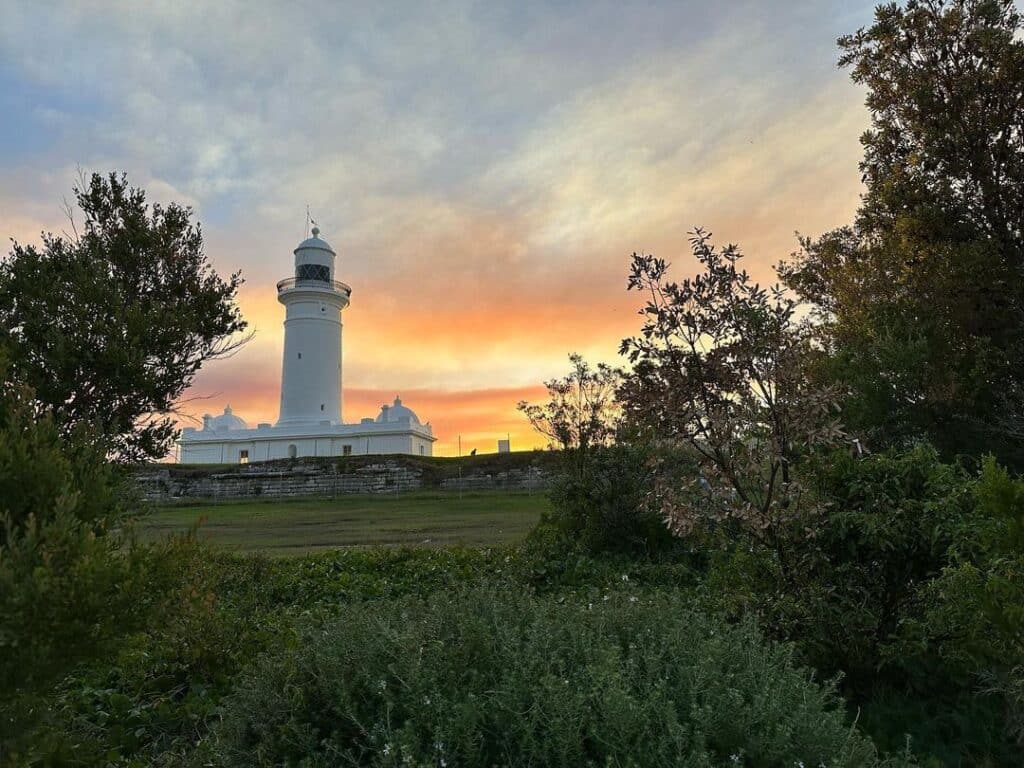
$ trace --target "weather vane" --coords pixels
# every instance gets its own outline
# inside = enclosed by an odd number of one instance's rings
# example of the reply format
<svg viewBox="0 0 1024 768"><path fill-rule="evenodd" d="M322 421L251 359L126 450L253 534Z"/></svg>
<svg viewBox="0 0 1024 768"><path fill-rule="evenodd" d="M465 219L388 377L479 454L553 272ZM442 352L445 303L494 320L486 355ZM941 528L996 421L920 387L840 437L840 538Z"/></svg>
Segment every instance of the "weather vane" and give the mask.
<svg viewBox="0 0 1024 768"><path fill-rule="evenodd" d="M311 224L314 229L318 229L318 224L312 217L310 211L308 203L306 209L306 226L305 237L308 238L310 234L310 228ZM318 231L314 231L314 236L318 234Z"/></svg>

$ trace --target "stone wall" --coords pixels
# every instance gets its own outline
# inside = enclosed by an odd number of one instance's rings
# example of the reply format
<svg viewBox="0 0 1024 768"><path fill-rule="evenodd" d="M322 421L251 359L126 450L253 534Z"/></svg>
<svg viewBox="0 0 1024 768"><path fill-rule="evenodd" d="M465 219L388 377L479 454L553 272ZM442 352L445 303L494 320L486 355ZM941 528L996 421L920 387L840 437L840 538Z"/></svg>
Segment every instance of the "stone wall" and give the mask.
<svg viewBox="0 0 1024 768"><path fill-rule="evenodd" d="M311 458L226 466L206 467L171 465L153 465L136 472L134 479L143 497L150 502L161 504L210 499L271 498L397 493L424 490L496 490L536 491L548 488L554 475L552 453L532 452L453 459L423 459L401 455L368 457Z"/></svg>

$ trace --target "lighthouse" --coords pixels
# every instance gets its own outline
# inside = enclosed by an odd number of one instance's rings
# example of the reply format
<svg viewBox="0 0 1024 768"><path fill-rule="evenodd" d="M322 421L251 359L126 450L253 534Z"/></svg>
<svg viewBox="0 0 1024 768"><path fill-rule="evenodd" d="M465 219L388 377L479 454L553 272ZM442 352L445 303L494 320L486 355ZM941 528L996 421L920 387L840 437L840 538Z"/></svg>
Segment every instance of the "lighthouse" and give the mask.
<svg viewBox="0 0 1024 768"><path fill-rule="evenodd" d="M326 241L320 238L320 229L313 227L311 235L294 249L294 276L277 283L278 301L285 306L284 335L280 407L277 426L322 425L342 424L342 329L341 312L349 305L351 290L348 285L335 279L336 253Z"/></svg>
<svg viewBox="0 0 1024 768"><path fill-rule="evenodd" d="M285 309L279 417L277 423L258 423L254 429L227 405L222 415L204 415L202 428L187 427L181 432L179 457L182 463L247 463L285 459L376 454L406 454L430 456L435 438L430 422L424 422L396 396L392 404L382 404L379 415L344 424L342 417L342 312L350 303L351 287L335 279L337 254L321 236L319 227L313 227L311 235L294 249L294 275L277 283L277 298Z"/></svg>

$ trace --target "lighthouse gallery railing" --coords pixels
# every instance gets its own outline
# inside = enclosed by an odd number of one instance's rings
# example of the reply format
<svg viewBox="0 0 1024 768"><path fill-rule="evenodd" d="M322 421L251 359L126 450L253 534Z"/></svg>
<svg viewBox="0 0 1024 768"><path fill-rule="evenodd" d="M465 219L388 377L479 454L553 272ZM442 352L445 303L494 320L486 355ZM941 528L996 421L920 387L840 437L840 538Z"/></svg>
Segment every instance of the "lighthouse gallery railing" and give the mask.
<svg viewBox="0 0 1024 768"><path fill-rule="evenodd" d="M351 290L350 286L345 283L337 281L293 277L282 280L276 284L278 293L299 288L316 288L321 289L328 288L341 293L350 294Z"/></svg>

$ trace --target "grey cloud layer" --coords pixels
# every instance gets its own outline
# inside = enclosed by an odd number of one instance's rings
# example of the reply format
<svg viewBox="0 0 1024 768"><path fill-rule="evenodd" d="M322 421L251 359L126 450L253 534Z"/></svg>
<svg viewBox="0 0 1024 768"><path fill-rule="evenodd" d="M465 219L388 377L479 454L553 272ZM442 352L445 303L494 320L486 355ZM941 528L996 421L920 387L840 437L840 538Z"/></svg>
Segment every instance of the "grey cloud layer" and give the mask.
<svg viewBox="0 0 1024 768"><path fill-rule="evenodd" d="M856 136L863 122L860 95L835 68L834 37L869 20L870 5L862 2L468 3L341 3L27 2L0 0L0 66L41 96L32 114L14 116L27 130L46 129L50 144L0 166L0 221L7 233L27 239L42 227L61 228L60 204L79 164L88 170L125 169L159 198L192 201L206 225L209 251L222 270L243 268L253 285L272 286L302 230L305 203L310 204L346 260L346 277L366 291L391 291L398 306L456 295L467 301L524 296L535 302L554 297L568 304L590 300L593 290L621 290L622 257L631 250L679 247L689 226L705 223L777 260L792 231L840 224L856 196ZM47 94L75 93L71 108Z"/></svg>

